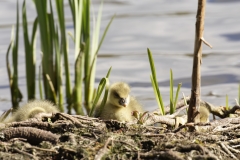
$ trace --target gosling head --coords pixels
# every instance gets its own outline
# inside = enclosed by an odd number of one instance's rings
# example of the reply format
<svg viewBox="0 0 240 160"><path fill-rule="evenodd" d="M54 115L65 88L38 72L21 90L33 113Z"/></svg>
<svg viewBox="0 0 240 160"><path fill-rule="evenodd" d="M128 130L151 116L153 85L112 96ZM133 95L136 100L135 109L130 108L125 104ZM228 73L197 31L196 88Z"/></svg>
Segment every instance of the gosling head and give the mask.
<svg viewBox="0 0 240 160"><path fill-rule="evenodd" d="M128 84L122 82L118 82L113 84L112 85L110 89L109 102L114 105L118 107L127 107L130 101L130 97L129 92L130 94L130 88Z"/></svg>

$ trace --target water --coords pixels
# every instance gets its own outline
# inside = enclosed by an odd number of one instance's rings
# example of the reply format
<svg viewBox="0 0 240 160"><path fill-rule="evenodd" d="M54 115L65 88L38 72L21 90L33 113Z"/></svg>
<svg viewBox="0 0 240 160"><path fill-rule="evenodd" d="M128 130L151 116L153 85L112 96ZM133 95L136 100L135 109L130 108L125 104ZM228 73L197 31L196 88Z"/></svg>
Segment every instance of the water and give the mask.
<svg viewBox="0 0 240 160"><path fill-rule="evenodd" d="M181 91L186 95L190 95L191 85L192 63L192 56L194 44L196 12L197 8L197 1L181 0L182 1L172 0L151 0L147 1L141 0L138 1L130 0L125 1L116 0L112 1L105 1L103 10L102 27L102 32L113 14L117 14L110 28L100 51L97 66L96 82L98 82L106 73L111 65L113 68L110 77L111 82L124 81L130 84L132 88L132 93L144 106L145 110L154 110L157 106L149 77L150 69L147 54L147 48L151 48L155 62L160 88L165 104L169 104L169 73L170 67L173 71L175 86L182 81L182 85ZM238 85L240 81L240 53L240 0L222 1L224 0L207 0L204 37L213 47L213 49L203 46L202 83L201 93L202 99L216 105L225 105L225 97L228 93L230 105L234 105L238 94ZM0 102L1 110L5 110L11 107L11 102L9 86L6 69L5 56L8 45L10 41L11 27L15 23L16 13L15 0L1 0L0 5L0 57L1 61L0 66ZM24 48L21 42L20 46L19 69L20 79L19 83L21 91L26 95L25 83L25 71ZM27 1L27 6L28 20L32 22L36 15L32 1ZM93 0L94 11L97 12L100 0ZM68 31L72 32L72 25L70 20L67 25ZM73 67L73 54L70 58L71 67ZM70 19L70 13L67 9L67 18ZM18 1L21 7L22 1ZM19 36L22 42L22 35ZM31 22L28 26L31 28ZM70 50L73 51L72 45ZM37 60L37 64L41 63Z"/></svg>

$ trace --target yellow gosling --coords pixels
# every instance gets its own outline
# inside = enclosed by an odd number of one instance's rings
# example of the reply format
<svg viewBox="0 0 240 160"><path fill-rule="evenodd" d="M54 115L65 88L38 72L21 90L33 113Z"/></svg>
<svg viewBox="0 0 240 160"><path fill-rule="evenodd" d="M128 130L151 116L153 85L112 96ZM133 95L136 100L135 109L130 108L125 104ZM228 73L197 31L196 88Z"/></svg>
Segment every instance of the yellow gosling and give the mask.
<svg viewBox="0 0 240 160"><path fill-rule="evenodd" d="M120 121L125 122L129 122L134 120L135 119L132 115L133 110L134 111L143 112L142 106L140 105L134 97L130 96L130 89L129 85L123 82L118 82L113 84L112 84L110 88L108 99L100 115L95 114L95 116L99 117L104 120L109 120L111 119ZM97 106L96 113L99 113L99 107L98 108Z"/></svg>
<svg viewBox="0 0 240 160"><path fill-rule="evenodd" d="M40 113L55 113L60 111L50 102L45 100L34 100L29 102L25 105L21 107L15 112L13 113L11 117L5 120L5 123L13 122L17 121L17 122L26 120L30 118L33 118Z"/></svg>

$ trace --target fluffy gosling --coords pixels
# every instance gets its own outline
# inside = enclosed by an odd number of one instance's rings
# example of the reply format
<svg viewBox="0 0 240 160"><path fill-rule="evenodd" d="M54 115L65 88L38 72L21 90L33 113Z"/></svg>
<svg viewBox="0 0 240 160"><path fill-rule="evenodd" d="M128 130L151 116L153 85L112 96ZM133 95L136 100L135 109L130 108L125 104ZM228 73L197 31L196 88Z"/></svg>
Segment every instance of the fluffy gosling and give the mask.
<svg viewBox="0 0 240 160"><path fill-rule="evenodd" d="M119 82L112 84L110 88L108 99L105 106L100 114L95 114L95 116L99 117L104 120L108 120L111 119L120 121L125 122L129 122L134 120L135 119L132 115L133 110L134 111L143 112L142 106L140 105L134 97L130 96L130 89L129 85L123 82ZM97 107L96 112L97 113L99 113L99 107Z"/></svg>
<svg viewBox="0 0 240 160"><path fill-rule="evenodd" d="M54 113L59 112L59 111L51 102L42 100L34 100L29 102L25 105L21 107L15 112L13 113L11 117L5 120L5 123L14 122L24 121L30 118L34 118L36 116L40 113Z"/></svg>

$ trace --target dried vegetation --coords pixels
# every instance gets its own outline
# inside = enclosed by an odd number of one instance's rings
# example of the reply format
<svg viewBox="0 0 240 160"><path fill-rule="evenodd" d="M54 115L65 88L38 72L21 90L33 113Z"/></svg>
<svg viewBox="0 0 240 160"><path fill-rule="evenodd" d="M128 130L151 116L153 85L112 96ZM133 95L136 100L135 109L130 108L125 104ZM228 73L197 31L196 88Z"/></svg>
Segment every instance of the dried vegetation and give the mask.
<svg viewBox="0 0 240 160"><path fill-rule="evenodd" d="M96 118L76 115L70 115L62 113L56 113L49 118L43 117L42 120L34 118L27 121L10 123L1 125L0 159L172 159L176 160L185 159L240 159L239 131L240 127L239 123L240 118L229 118L218 120L205 124L187 124L175 129L172 125L162 123L154 126L149 126L137 124L123 123L116 121L103 121ZM187 131L189 127L193 127L196 131L192 132ZM208 129L203 129L205 127Z"/></svg>

